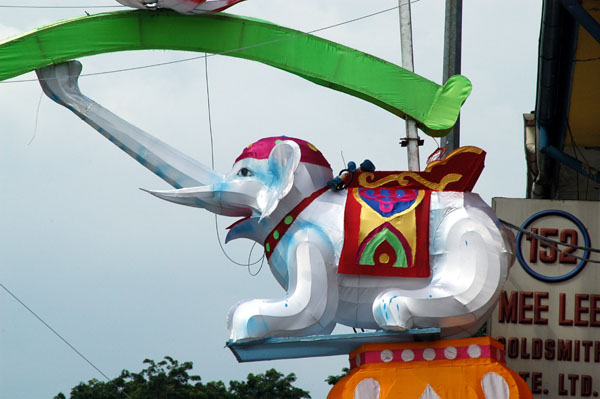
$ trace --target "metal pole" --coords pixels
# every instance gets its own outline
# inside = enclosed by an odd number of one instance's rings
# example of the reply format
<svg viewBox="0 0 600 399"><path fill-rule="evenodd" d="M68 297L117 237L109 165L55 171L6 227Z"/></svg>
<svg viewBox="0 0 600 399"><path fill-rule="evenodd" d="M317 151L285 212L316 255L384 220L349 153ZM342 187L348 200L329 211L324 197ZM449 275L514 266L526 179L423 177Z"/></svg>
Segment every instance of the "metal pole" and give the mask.
<svg viewBox="0 0 600 399"><path fill-rule="evenodd" d="M461 73L461 54L462 20L462 0L446 0L445 17L444 51L443 62L443 84L452 76ZM460 146L460 117L448 135L442 138L441 143L442 147L446 147L449 153Z"/></svg>
<svg viewBox="0 0 600 399"><path fill-rule="evenodd" d="M399 0L400 31L401 35L401 45L402 67L410 71L414 71L413 58L412 32L410 0ZM411 171L420 171L419 150L419 139L417 130L416 121L407 116L406 119L406 133L408 160L408 169Z"/></svg>

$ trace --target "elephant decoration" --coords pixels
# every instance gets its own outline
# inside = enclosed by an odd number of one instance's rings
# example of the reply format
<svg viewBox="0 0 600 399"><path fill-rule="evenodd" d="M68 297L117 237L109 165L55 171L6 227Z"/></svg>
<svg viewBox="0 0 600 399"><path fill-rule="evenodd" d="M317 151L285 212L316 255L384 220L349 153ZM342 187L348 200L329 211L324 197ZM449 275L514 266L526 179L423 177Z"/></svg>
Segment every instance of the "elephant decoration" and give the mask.
<svg viewBox="0 0 600 399"><path fill-rule="evenodd" d="M244 0L160 0L156 1L152 0L116 0L120 3L125 6L146 10L154 10L162 8L168 8L182 14L189 15L220 12Z"/></svg>
<svg viewBox="0 0 600 399"><path fill-rule="evenodd" d="M231 227L226 240L246 238L263 244L271 271L285 292L280 299L254 299L239 303L230 310L227 320L231 340L235 342L268 337L329 334L337 323L357 328L395 330L437 327L442 337L457 338L472 335L485 322L496 303L514 257L514 237L498 220L489 206L476 194L470 192L483 167L484 152L474 147L461 148L444 160L434 162L423 172L380 172L357 170L340 190L328 189L327 184L333 177L331 167L318 149L307 141L282 136L262 139L245 148L226 175L220 174L128 123L85 96L79 90L77 81L82 68L78 61L70 61L40 69L37 73L44 92L54 101L66 107L132 157L172 186L174 190L148 192L162 199L184 205L203 208L216 214L242 218Z"/></svg>

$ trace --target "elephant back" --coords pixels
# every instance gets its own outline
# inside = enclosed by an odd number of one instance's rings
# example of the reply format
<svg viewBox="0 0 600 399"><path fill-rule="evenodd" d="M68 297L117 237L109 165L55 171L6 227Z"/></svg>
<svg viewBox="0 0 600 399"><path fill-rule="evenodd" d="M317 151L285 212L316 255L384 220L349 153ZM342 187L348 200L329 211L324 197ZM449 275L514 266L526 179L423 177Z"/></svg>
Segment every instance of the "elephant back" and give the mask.
<svg viewBox="0 0 600 399"><path fill-rule="evenodd" d="M452 191L467 192L472 189L483 168L485 152L477 147L462 147L449 155L445 160L432 162L423 172L397 171L357 172L348 187L344 219L344 242L337 272L344 274L397 277L430 278L431 272L429 258L430 200L432 191Z"/></svg>

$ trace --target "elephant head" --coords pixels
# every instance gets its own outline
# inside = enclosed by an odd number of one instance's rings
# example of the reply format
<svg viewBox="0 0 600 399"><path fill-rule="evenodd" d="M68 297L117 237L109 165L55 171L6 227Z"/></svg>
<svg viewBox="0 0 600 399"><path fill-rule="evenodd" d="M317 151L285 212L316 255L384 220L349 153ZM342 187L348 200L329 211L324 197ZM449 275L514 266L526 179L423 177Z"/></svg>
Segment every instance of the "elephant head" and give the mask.
<svg viewBox="0 0 600 399"><path fill-rule="evenodd" d="M171 190L144 190L162 199L179 204L206 209L214 213L227 216L243 216L242 220L234 224L227 237L227 241L236 238L243 237L262 240L261 232L271 227L270 219L279 220L278 216L286 213L306 197L324 186L332 177L332 171L329 164L317 148L305 140L283 136L261 139L247 146L235 161L230 172L212 184Z"/></svg>
<svg viewBox="0 0 600 399"><path fill-rule="evenodd" d="M266 138L249 145L236 160L231 171L226 174L220 174L129 123L82 94L78 86L78 79L83 67L77 60L64 63L43 68L36 71L43 90L52 100L69 109L142 165L173 186L176 190L158 191L145 190L160 198L184 205L204 208L219 215L244 217L244 223L238 223L228 236L228 240L240 237L262 240L261 236L269 226L268 216L276 216L289 210L304 198L325 185L332 176L331 168L321 153L311 144L303 140L290 138L283 136Z"/></svg>

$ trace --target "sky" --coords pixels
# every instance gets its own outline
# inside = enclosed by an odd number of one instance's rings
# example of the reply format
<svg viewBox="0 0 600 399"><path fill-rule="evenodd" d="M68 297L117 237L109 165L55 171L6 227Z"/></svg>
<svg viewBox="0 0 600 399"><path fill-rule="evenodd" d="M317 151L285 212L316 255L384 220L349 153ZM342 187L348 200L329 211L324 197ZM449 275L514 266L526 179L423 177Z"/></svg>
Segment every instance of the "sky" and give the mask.
<svg viewBox="0 0 600 399"><path fill-rule="evenodd" d="M168 189L168 185L127 156L67 110L42 96L38 82L0 83L0 281L107 375L113 379L124 369L139 371L145 358L160 360L167 354L180 361L192 361L203 381L242 379L249 373L259 373L271 368L298 375L297 386L310 391L313 398L324 398L329 389L324 380L347 365L347 356L239 364L224 345L228 337L225 321L228 309L242 299L278 297L283 293L266 266L252 277L246 267L230 264L219 248L214 218L208 211L167 203L137 189ZM222 56L207 59L216 170L226 172L246 145L262 137L284 134L308 140L321 150L337 172L349 160L371 159L379 170L406 170L406 150L397 143L405 134L403 120L369 103L322 87L259 63ZM461 145L476 145L487 151L486 167L474 189L489 204L493 197L524 198L526 177L522 114L534 110L541 1L464 1L462 73L470 79L474 87L461 112ZM184 152L210 165L211 156L204 61L200 59L171 65L80 78L82 92L105 107ZM51 398L85 380L103 378L8 294L0 288L0 398ZM302 31L311 31L396 6L397 0L360 1L356 0L248 0L230 9L230 13L259 18ZM320 31L318 35L401 65L397 9L373 17ZM415 72L441 84L443 48L444 4L443 0L420 0L412 5ZM58 20L107 11L93 6L119 5L111 0L20 0L19 5L75 5L83 8L39 9L0 8L0 40ZM144 51L100 55L81 59L85 72L100 72L186 58L193 54L171 51ZM252 242L238 240L224 246L228 256L246 263ZM422 169L438 144L421 132L425 144L420 151ZM219 218L221 241L233 219ZM11 80L35 78L32 73Z"/></svg>

